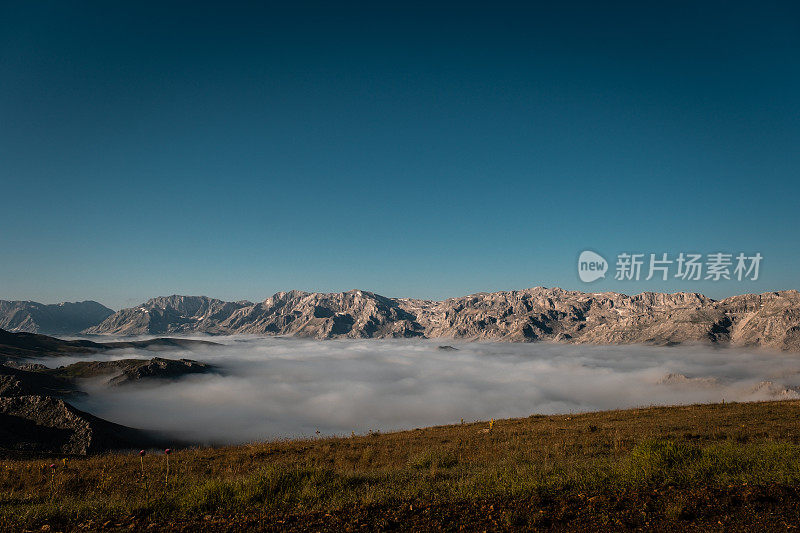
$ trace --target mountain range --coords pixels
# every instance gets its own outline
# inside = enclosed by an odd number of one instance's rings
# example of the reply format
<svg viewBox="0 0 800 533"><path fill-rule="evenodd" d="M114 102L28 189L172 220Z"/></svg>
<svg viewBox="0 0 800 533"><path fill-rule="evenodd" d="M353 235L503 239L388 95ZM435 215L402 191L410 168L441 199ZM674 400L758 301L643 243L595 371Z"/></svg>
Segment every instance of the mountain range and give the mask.
<svg viewBox="0 0 800 533"><path fill-rule="evenodd" d="M618 293L588 293L551 288L536 287L531 289L476 294L439 301L385 297L362 289L338 293L280 292L259 303L246 301L228 302L202 296L171 296L154 298L136 307L113 312L98 312L91 316L95 322L70 332L96 335L225 334L286 335L319 339L340 338L447 338L522 342L542 340L577 343L610 344L650 343L654 344L705 343L740 346L761 346L787 351L800 351L800 293L794 290L735 296L716 301L696 293L643 293L631 296ZM7 329L14 331L49 331L32 318ZM0 325L9 323L5 311L7 302L0 302ZM68 331L72 324L50 324L46 327Z"/></svg>
<svg viewBox="0 0 800 533"><path fill-rule="evenodd" d="M95 301L69 302L54 304L45 304L29 301L12 301L0 300L0 328L9 331L23 331L33 333L64 334L68 335L77 333L85 329L96 325L115 312Z"/></svg>

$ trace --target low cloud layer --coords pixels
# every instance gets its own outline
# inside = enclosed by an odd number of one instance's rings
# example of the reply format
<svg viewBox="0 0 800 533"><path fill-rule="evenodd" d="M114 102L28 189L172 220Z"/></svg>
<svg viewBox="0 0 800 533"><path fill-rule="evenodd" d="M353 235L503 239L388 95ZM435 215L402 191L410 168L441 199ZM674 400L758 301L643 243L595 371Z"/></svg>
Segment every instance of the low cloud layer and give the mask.
<svg viewBox="0 0 800 533"><path fill-rule="evenodd" d="M159 352L162 357L189 357L219 366L221 374L187 376L178 381L110 388L94 382L85 383L90 395L75 405L106 419L136 427L160 430L207 443L233 443L289 437L359 433L411 428L473 420L667 404L800 398L800 357L795 355L702 347L607 347L547 344L455 343L456 352L437 349L441 341L349 340L317 341L275 338L225 337L212 339L225 345L193 352ZM152 357L154 353L142 350L119 350L105 358ZM77 359L64 359L55 362L64 365Z"/></svg>

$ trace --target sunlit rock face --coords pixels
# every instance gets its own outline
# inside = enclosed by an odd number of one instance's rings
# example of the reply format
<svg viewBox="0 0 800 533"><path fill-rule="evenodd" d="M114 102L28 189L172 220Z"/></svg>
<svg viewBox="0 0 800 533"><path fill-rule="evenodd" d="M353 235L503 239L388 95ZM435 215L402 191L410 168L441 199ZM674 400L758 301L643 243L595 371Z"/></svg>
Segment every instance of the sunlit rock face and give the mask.
<svg viewBox="0 0 800 533"><path fill-rule="evenodd" d="M608 344L649 343L653 344L708 343L743 346L761 346L789 351L800 351L800 293L792 291L737 296L717 301L695 293L644 293L632 296L615 293L590 293L538 287L525 290L478 294L438 301L385 297L368 291L356 290L338 293L280 292L261 302L226 302L205 297L177 296L155 298L137 307L121 310L84 332L95 334L144 334L189 333L285 335L322 339L335 338L401 338L405 337L452 338L522 342L541 340L577 343Z"/></svg>

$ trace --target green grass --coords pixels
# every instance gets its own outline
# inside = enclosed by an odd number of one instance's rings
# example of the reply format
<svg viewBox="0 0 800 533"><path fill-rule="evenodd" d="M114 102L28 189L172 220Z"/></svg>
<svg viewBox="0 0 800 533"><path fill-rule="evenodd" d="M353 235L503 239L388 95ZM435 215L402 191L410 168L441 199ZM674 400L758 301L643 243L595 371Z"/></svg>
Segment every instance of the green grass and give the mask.
<svg viewBox="0 0 800 533"><path fill-rule="evenodd" d="M214 477L198 482L180 481L168 489L156 485L147 496L142 488L139 498L120 500L112 492L97 491L89 496L68 495L68 487L61 486L53 498L45 495L23 498L7 492L0 495L1 514L5 519L15 516L29 522L45 518L90 517L144 513L159 516L189 516L220 511L234 513L268 509L325 509L352 504L371 504L424 499L438 501L531 495L538 493L613 490L647 487L707 485L723 487L732 484L797 484L800 480L800 445L772 442L745 444L724 443L700 446L677 440L647 440L617 460L594 459L570 465L559 463L549 465L517 464L510 459L490 466L460 465L445 452L435 450L397 471L370 470L350 472L340 472L316 466L266 466L254 472L229 477Z"/></svg>
<svg viewBox="0 0 800 533"><path fill-rule="evenodd" d="M87 458L69 458L52 473L47 466L50 460L0 460L0 527L34 527L46 522L69 523L119 516L137 516L155 520L200 517L210 514L298 513L402 502L442 503L505 498L549 497L566 498L583 494L706 487L800 485L800 432L796 428L798 402L664 408L497 421L491 434L484 432L486 422L380 435L268 443L237 447L177 451L171 456L169 485L164 482L164 456L148 455L145 459L148 491L139 473L139 457L132 454L111 454ZM676 499L657 511L675 519L685 513L685 505Z"/></svg>

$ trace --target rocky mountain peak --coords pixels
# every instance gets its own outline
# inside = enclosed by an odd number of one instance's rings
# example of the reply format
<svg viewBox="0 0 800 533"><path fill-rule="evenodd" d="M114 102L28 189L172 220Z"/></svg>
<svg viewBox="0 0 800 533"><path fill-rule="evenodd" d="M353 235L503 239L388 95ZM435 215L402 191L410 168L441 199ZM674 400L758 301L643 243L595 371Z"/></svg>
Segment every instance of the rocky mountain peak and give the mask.
<svg viewBox="0 0 800 533"><path fill-rule="evenodd" d="M631 296L614 292L586 293L555 288L535 287L528 289L475 294L438 301L387 297L368 291L356 289L337 293L279 292L259 303L222 301L205 297L170 296L154 299L143 305L150 313L133 308L120 311L86 332L121 334L205 332L219 334L291 335L318 338L435 337L526 342L539 340L606 344L703 342L749 346L766 346L783 350L800 350L800 293L793 291L737 296L718 301L690 292L668 293L647 292Z"/></svg>
<svg viewBox="0 0 800 533"><path fill-rule="evenodd" d="M114 311L94 301L66 302L55 304L45 304L29 301L10 301L0 300L0 328L10 331L22 331L34 333L65 334L73 334L97 324L114 313Z"/></svg>

